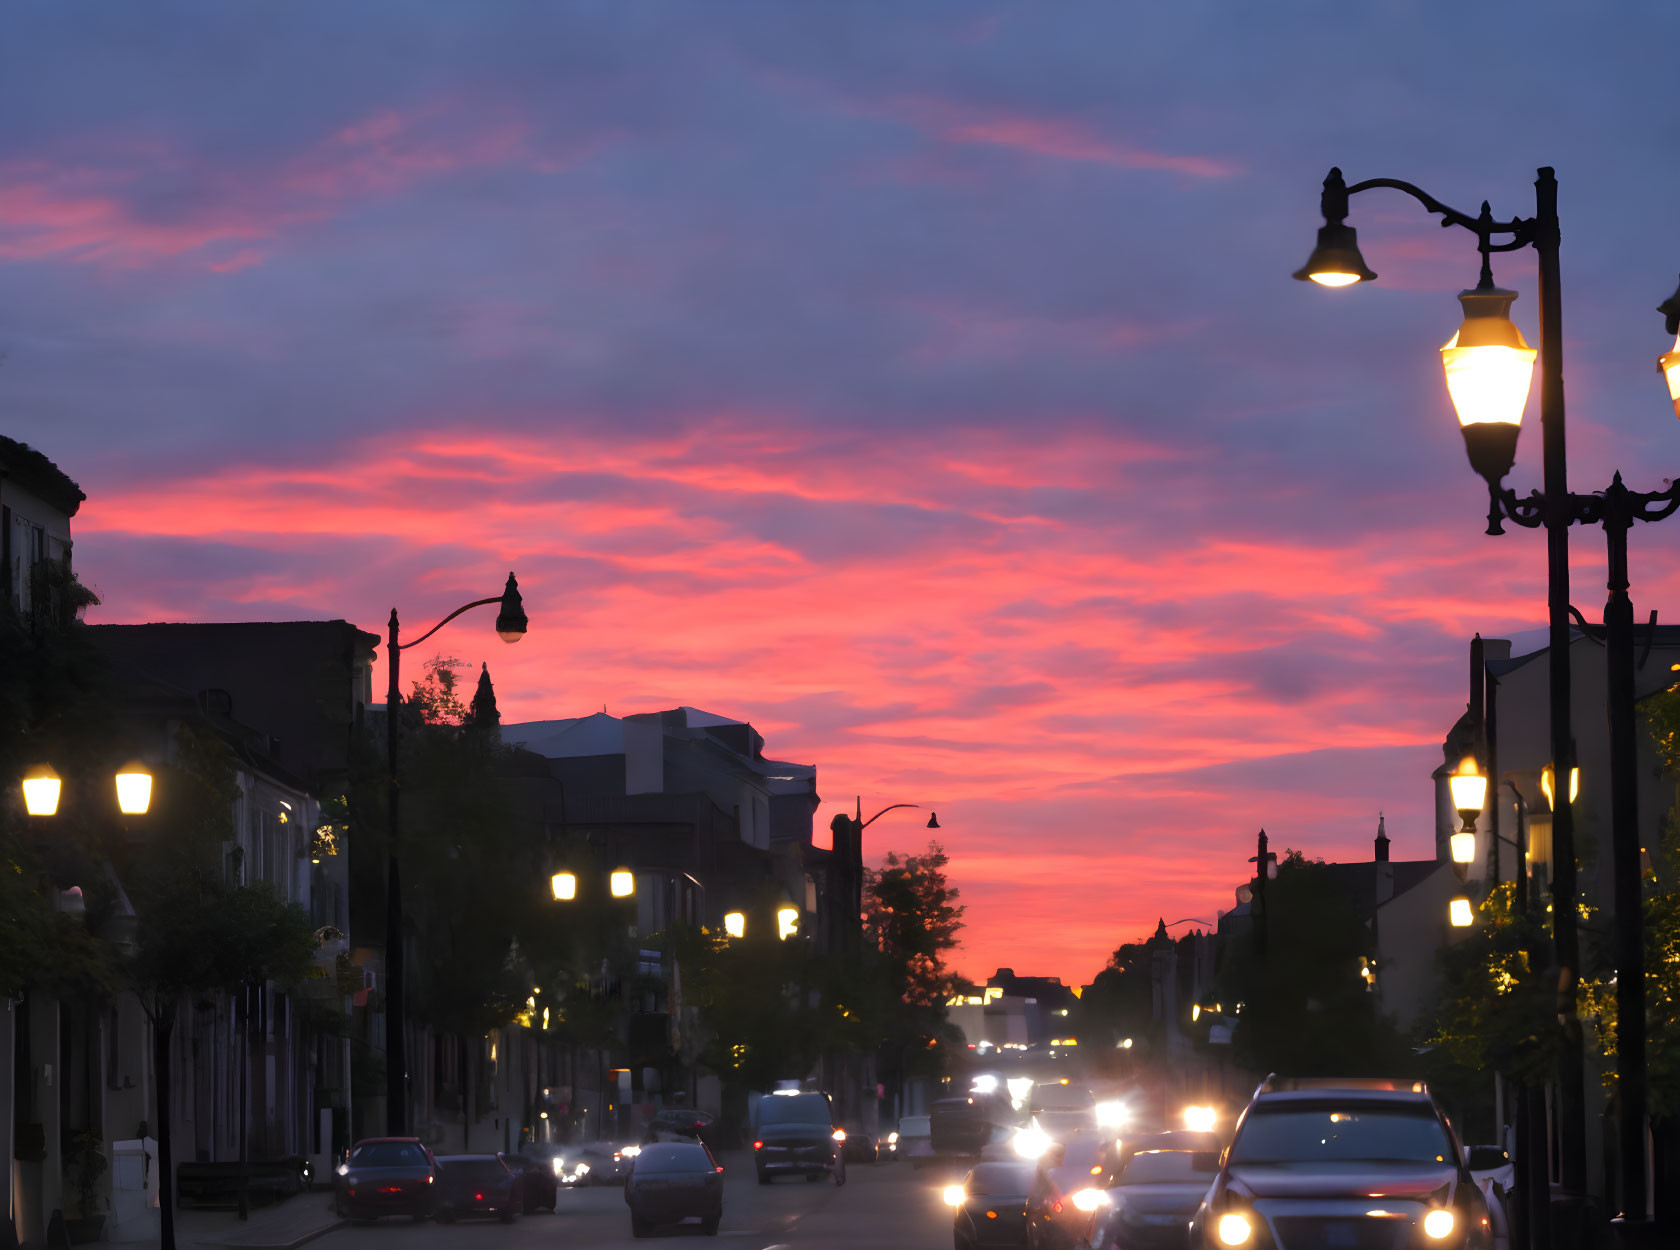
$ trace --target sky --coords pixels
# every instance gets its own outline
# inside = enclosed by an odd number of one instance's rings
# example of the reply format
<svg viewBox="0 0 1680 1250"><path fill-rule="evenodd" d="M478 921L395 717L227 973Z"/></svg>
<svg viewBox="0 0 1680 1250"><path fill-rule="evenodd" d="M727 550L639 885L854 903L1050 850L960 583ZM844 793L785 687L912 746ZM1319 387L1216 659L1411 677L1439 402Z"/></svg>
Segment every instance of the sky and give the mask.
<svg viewBox="0 0 1680 1250"><path fill-rule="evenodd" d="M438 653L490 668L507 721L693 706L754 723L773 757L817 765L822 835L836 811L912 802L936 813L968 922L954 966L981 979L998 966L1087 983L1118 944L1232 907L1258 832L1316 858L1368 859L1380 811L1399 860L1434 856L1432 769L1467 698L1468 642L1545 624L1545 540L1529 530L1485 537L1486 489L1467 465L1438 364L1478 270L1474 242L1391 190L1355 196L1349 220L1379 281L1336 292L1289 280L1312 246L1324 174L1405 179L1468 213L1532 216L1536 167L1558 170L1571 487L1660 489L1680 438L1654 359L1672 345L1655 310L1680 271L1680 122L1671 87L1680 13L1671 3L930 3L858 0L632 2L107 3L15 0L0 40L0 431L42 450L89 494L74 523L78 571L102 598L93 621L345 619L378 631L393 606L418 630L518 573L532 628L513 648L472 615L437 636ZM1680 524L1632 535L1635 610L1680 611ZM1494 257L1523 333L1536 345L1535 255ZM1603 599L1602 535L1576 531L1573 600L1595 618ZM864 835L867 859L923 845L922 812L892 811ZM1511 484L1540 485L1536 386Z"/></svg>

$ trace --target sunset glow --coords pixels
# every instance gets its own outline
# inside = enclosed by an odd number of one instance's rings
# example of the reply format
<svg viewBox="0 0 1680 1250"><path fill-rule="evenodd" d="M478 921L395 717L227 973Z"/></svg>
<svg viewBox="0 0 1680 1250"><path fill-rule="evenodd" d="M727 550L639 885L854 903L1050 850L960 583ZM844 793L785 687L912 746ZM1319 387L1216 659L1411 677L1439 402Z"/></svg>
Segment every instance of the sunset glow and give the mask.
<svg viewBox="0 0 1680 1250"><path fill-rule="evenodd" d="M168 60L167 32L84 26L44 5L23 18L39 55L0 54L0 387L0 431L42 450L89 495L73 522L78 573L101 597L92 622L343 618L377 631L394 606L420 630L517 574L531 629L509 648L482 617L456 623L424 651L488 666L507 722L694 706L755 725L770 756L817 766L819 842L836 813L905 803L866 831L865 861L941 839L969 914L956 968L981 980L999 966L1082 984L1163 916L1214 916L1248 877L1255 831L1316 858L1370 859L1380 810L1398 860L1432 858L1442 738L1465 708L1469 637L1511 637L1545 624L1544 538L1483 535L1486 489L1465 466L1439 349L1476 251L1375 193L1360 204L1359 247L1383 280L1332 293L1291 280L1330 164L1415 178L1506 217L1532 212L1534 164L1555 162L1569 194L1571 472L1587 483L1623 467L1679 463L1669 401L1650 361L1669 346L1652 310L1676 261L1629 255L1618 239L1661 234L1673 176L1627 137L1667 116L1668 72L1637 70L1665 40L1536 18L1551 39L1629 67L1622 92L1528 99L1516 157L1417 137L1475 133L1465 116L1512 121L1507 80L1482 72L1491 16L1449 43L1366 14L1324 31L1313 68L1281 72L1301 22L1251 23L1217 55L1188 14L1113 12L1081 34L1032 15L977 17L961 8L800 24L791 9L679 15L651 30L610 8L532 13L538 31L425 16L341 21L329 42L263 31L259 15L223 17L311 87L265 94L205 55L158 92L110 67L138 50ZM1639 532L1637 615L1680 602L1679 533ZM1590 617L1603 596L1604 554L1596 536L1575 543L1575 598ZM1535 342L1532 258L1501 263L1515 320ZM1538 486L1539 437L1526 435L1510 485Z"/></svg>

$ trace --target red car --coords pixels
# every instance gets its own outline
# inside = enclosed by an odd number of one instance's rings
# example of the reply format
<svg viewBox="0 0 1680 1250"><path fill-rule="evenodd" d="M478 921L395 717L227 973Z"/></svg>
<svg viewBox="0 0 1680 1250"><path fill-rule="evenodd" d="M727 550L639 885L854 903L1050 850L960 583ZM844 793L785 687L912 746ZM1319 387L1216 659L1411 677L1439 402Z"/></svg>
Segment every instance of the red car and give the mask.
<svg viewBox="0 0 1680 1250"><path fill-rule="evenodd" d="M405 1214L423 1220L434 1212L437 1197L438 1163L429 1150L417 1137L368 1138L354 1144L346 1161L338 1166L335 1181L335 1207L340 1215L356 1221L370 1221L387 1214Z"/></svg>

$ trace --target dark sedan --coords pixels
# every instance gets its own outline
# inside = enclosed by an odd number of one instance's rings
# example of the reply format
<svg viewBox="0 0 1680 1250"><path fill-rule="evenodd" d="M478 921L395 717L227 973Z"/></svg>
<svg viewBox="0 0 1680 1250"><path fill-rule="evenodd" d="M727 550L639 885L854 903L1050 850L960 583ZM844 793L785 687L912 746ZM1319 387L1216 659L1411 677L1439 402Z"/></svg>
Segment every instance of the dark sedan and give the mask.
<svg viewBox="0 0 1680 1250"><path fill-rule="evenodd" d="M561 1171L564 1166L563 1147L557 1144L529 1144L516 1155L505 1156L505 1160L519 1178L522 1198L521 1208L523 1214L530 1214L539 1209L554 1211L557 1205Z"/></svg>
<svg viewBox="0 0 1680 1250"><path fill-rule="evenodd" d="M873 1163L878 1161L880 1152L877 1138L856 1121L848 1121L842 1126L845 1136L842 1142L842 1153L845 1160L852 1162Z"/></svg>
<svg viewBox="0 0 1680 1250"><path fill-rule="evenodd" d="M1177 1149L1154 1149L1132 1152L1107 1189L1108 1205L1097 1211L1084 1250L1186 1250L1190 1222L1218 1171L1218 1152Z"/></svg>
<svg viewBox="0 0 1680 1250"><path fill-rule="evenodd" d="M1024 1247L1027 1243L1026 1207L1035 1171L1034 1164L1021 1162L988 1162L977 1165L969 1172L960 1186L954 1186L946 1193L947 1201L956 1208L953 1220L954 1250L977 1250L981 1247Z"/></svg>
<svg viewBox="0 0 1680 1250"><path fill-rule="evenodd" d="M1421 1084L1389 1090L1366 1088L1275 1088L1263 1083L1240 1120L1221 1167L1193 1219L1190 1245L1215 1250L1294 1245L1431 1247L1437 1250L1485 1250L1493 1241L1485 1199L1468 1172L1453 1131Z"/></svg>
<svg viewBox="0 0 1680 1250"><path fill-rule="evenodd" d="M389 1214L407 1215L417 1220L430 1217L436 1204L437 1162L425 1145L417 1138L372 1138L355 1143L345 1163L339 1165L335 1182L335 1207L339 1215L357 1221L370 1221Z"/></svg>
<svg viewBox="0 0 1680 1250"><path fill-rule="evenodd" d="M645 1237L654 1226L697 1219L706 1235L717 1235L723 1207L723 1167L703 1143L666 1142L646 1145L636 1157L625 1187L625 1200L630 1210L632 1235Z"/></svg>
<svg viewBox="0 0 1680 1250"><path fill-rule="evenodd" d="M510 1224L523 1206L523 1186L520 1176L512 1170L500 1155L452 1155L438 1157L439 1173L436 1217L439 1222L450 1222L458 1218L482 1215L496 1217Z"/></svg>
<svg viewBox="0 0 1680 1250"><path fill-rule="evenodd" d="M1090 1216L1107 1201L1103 1193L1106 1148L1112 1148L1113 1137L1092 1128L1071 1132L1065 1141L1052 1143L1040 1157L1028 1205L1028 1244L1035 1250L1070 1250L1088 1227Z"/></svg>

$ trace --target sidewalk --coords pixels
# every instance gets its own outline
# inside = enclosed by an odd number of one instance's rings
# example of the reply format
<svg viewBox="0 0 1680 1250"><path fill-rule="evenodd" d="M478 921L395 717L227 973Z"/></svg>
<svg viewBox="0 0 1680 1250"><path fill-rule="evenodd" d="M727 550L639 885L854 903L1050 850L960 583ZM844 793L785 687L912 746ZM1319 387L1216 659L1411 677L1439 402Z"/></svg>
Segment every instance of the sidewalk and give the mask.
<svg viewBox="0 0 1680 1250"><path fill-rule="evenodd" d="M332 1190L318 1187L275 1204L251 1207L248 1221L240 1221L233 1207L178 1207L175 1216L175 1239L179 1250L191 1250L195 1247L226 1248L233 1250L292 1250L338 1227L344 1221L334 1212ZM134 1250L157 1243L101 1243L92 1243L86 1250Z"/></svg>

